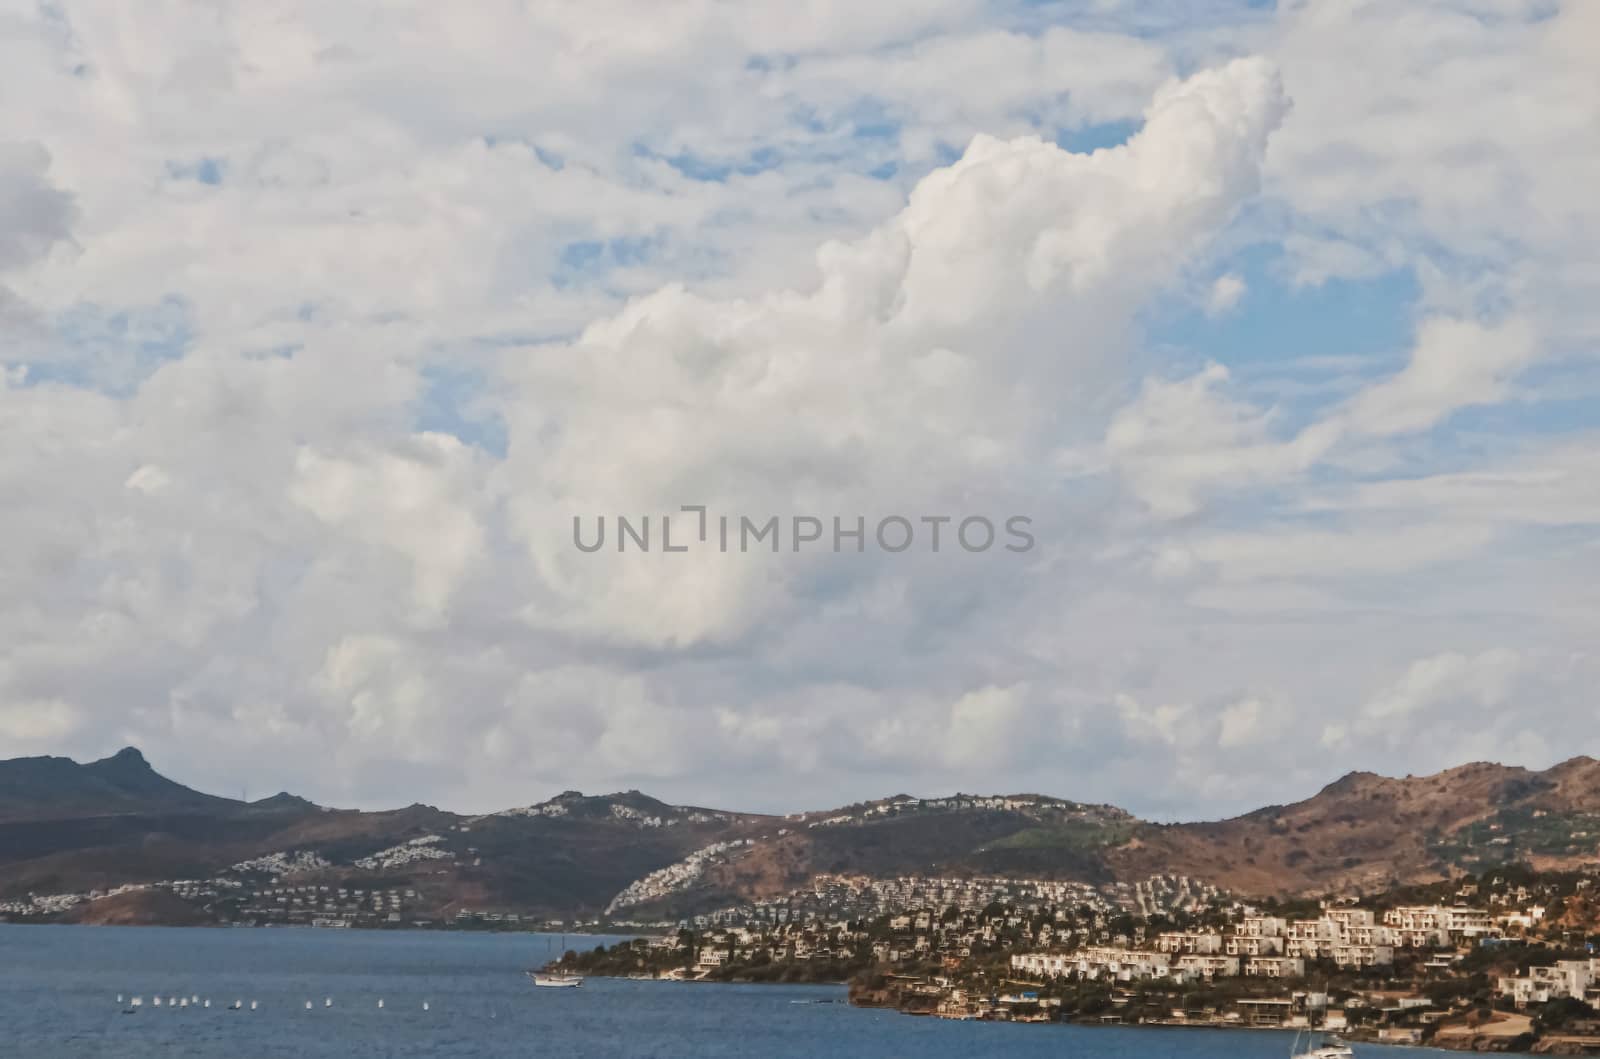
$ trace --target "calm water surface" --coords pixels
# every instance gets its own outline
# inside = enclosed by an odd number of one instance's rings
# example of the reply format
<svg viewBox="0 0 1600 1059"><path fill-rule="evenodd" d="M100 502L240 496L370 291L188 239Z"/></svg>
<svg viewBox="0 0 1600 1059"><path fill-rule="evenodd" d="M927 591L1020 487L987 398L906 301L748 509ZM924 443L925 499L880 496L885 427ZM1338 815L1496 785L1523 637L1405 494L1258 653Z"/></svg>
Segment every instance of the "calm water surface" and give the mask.
<svg viewBox="0 0 1600 1059"><path fill-rule="evenodd" d="M0 925L0 1056L53 1057L398 1057L405 1056L698 1057L770 1056L963 1058L979 1055L1089 1059L1286 1059L1293 1035L1261 1032L1095 1028L960 1023L849 1008L840 987L701 985L590 979L579 990L536 989L520 971L555 955L560 940L546 935L275 929L170 929ZM156 995L209 997L213 1007L170 1010L149 1006ZM1400 1059L1453 1053L1357 1046L1362 1059ZM138 1015L124 1016L116 994L146 1000ZM226 1010L234 999L260 1002L256 1012ZM568 947L590 947L607 939L567 937Z"/></svg>

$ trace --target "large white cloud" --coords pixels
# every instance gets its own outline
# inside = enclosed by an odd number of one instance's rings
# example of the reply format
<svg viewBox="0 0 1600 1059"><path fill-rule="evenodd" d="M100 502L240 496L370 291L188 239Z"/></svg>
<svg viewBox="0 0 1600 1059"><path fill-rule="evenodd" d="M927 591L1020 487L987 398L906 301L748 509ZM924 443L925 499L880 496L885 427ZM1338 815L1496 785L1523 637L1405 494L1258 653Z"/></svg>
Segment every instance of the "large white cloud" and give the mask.
<svg viewBox="0 0 1600 1059"><path fill-rule="evenodd" d="M782 570L720 556L587 556L573 549L568 519L671 511L696 502L734 515L907 516L930 514L1005 516L1049 500L1049 479L1040 473L1063 433L1091 416L1137 307L1166 283L1253 191L1260 154L1283 108L1271 71L1260 63L1242 62L1166 90L1153 102L1145 129L1126 146L1085 157L1031 138L1005 142L979 137L960 161L924 179L902 212L857 242L828 244L819 254L817 288L731 302L669 287L590 327L576 344L513 355L524 393L508 406L512 451L502 475L514 521L562 597L547 608L571 620L656 642L731 638L790 601L783 581L808 575L802 562ZM856 577L835 562L825 577Z"/></svg>
<svg viewBox="0 0 1600 1059"><path fill-rule="evenodd" d="M1 120L0 280L14 290L0 368L0 752L100 752L130 740L196 783L298 788L324 802L426 800L489 809L573 787L640 785L687 800L792 808L907 789L1040 789L1186 815L1284 799L1346 767L1407 768L1420 738L1430 767L1487 744L1438 736L1445 713L1463 709L1534 764L1568 747L1510 736L1522 697L1537 695L1545 723L1581 723L1594 624L1592 438L1470 436L1460 424L1538 400L1537 371L1591 354L1592 306L1577 294L1596 217L1584 177L1595 164L1592 11L1516 3L1291 3L1274 19L1221 1L1179 18L1148 5L1066 5L1047 14L977 5L522 5L117 5L0 6L0 85L18 105ZM1272 294L1217 260L1249 239L1280 245L1294 283L1409 269L1423 289L1411 343L1306 403L1261 387L1249 368L1170 362L1140 340L1151 307L1194 301L1215 317L1255 312ZM1032 515L1040 546L1027 553L582 554L571 543L571 518L675 513L685 503L748 516ZM1052 141L1119 121L1139 125L1126 145L1075 154Z"/></svg>

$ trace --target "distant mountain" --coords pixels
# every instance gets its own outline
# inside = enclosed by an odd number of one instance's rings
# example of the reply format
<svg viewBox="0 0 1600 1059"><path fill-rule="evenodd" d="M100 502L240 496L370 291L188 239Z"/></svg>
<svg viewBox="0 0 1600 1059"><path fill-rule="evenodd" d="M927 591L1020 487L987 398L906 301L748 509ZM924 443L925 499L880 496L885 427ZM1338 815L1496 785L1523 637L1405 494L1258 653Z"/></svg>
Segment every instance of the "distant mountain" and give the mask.
<svg viewBox="0 0 1600 1059"><path fill-rule="evenodd" d="M123 884L224 877L241 893L274 880L350 889L398 888L411 891L405 917L441 920L467 908L541 917L671 918L807 889L820 876L979 875L1065 879L1104 885L1178 873L1248 896L1346 893L1437 879L1514 860L1550 868L1600 860L1600 763L1580 757L1542 772L1484 763L1404 780L1353 772L1304 801L1210 823L1155 825L1110 806L1077 803L1039 795L914 797L907 795L784 817L672 805L634 790L593 797L570 791L534 805L468 817L423 805L383 812L325 809L287 792L250 803L203 794L162 777L131 747L103 760L81 765L61 757L0 761L0 904L33 895L104 891ZM87 922L188 921L165 896L148 896L72 913Z"/></svg>
<svg viewBox="0 0 1600 1059"><path fill-rule="evenodd" d="M0 820L43 819L79 816L178 811L225 812L243 807L243 803L198 792L158 775L137 749L128 746L112 756L83 765L61 757L34 757L0 761Z"/></svg>

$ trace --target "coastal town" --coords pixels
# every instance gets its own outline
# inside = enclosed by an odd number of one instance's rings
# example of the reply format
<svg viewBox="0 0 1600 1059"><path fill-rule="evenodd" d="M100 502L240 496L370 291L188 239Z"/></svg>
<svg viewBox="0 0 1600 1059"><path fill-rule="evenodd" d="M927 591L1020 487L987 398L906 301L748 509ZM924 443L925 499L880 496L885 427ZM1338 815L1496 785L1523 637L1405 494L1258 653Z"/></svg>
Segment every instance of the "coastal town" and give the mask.
<svg viewBox="0 0 1600 1059"><path fill-rule="evenodd" d="M1353 1040L1477 1050L1577 1054L1600 1047L1600 963L1600 871L1586 847L1600 814L1586 799L1600 784L1600 762L1580 758L1538 774L1480 763L1404 781L1351 773L1306 801L1208 825L1149 825L1113 807L1029 795L891 798L778 817L671 806L634 791L587 798L572 791L535 806L469 818L418 804L389 814L329 810L290 796L222 803L160 779L135 750L89 765L51 763L49 770L98 791L107 776L136 790L153 789L211 831L259 829L264 840L214 849L177 844L148 828L172 819L157 812L72 823L87 836L123 831L146 857L110 874L93 846L76 859L23 858L0 902L0 922L520 932L625 938L618 946L565 953L552 969L561 973L696 982L847 983L851 1003L946 1019L1210 1028L1294 1028L1338 1033ZM45 828L14 823L13 832L36 844ZM212 865L202 876L154 869ZM1418 820L1468 821L1415 831Z"/></svg>
<svg viewBox="0 0 1600 1059"><path fill-rule="evenodd" d="M1429 887L1411 887L1359 900L1246 902L1178 877L1106 892L1078 884L1044 884L1028 880L817 880L817 895L845 892L863 913L779 915L759 907L686 921L676 933L564 956L556 966L565 971L695 981L850 981L852 1002L942 1018L1210 1027L1317 1028L1358 1040L1491 1051L1600 1049L1600 960L1590 953L1600 927L1600 874L1542 874L1514 867Z"/></svg>

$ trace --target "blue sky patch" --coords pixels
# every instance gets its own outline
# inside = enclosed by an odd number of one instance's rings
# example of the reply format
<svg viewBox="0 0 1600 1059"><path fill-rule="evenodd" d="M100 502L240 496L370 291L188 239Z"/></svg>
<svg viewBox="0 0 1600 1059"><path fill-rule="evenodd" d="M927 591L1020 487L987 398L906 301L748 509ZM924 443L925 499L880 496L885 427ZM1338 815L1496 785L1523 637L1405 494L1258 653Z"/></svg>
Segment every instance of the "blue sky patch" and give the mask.
<svg viewBox="0 0 1600 1059"><path fill-rule="evenodd" d="M162 364L183 357L194 338L188 300L176 295L169 295L155 304L113 310L93 303L83 303L66 310L53 321L54 341L50 358L27 362L29 383L58 382L118 396L129 395Z"/></svg>
<svg viewBox="0 0 1600 1059"><path fill-rule="evenodd" d="M209 186L220 186L224 180L226 164L224 159L212 157L203 157L197 160L189 162L168 161L167 166L168 176L176 180L197 182Z"/></svg>
<svg viewBox="0 0 1600 1059"><path fill-rule="evenodd" d="M508 440L505 422L488 399L489 390L485 372L479 368L457 362L435 361L422 367L424 387L414 409L415 430L450 434L501 459L507 454Z"/></svg>

